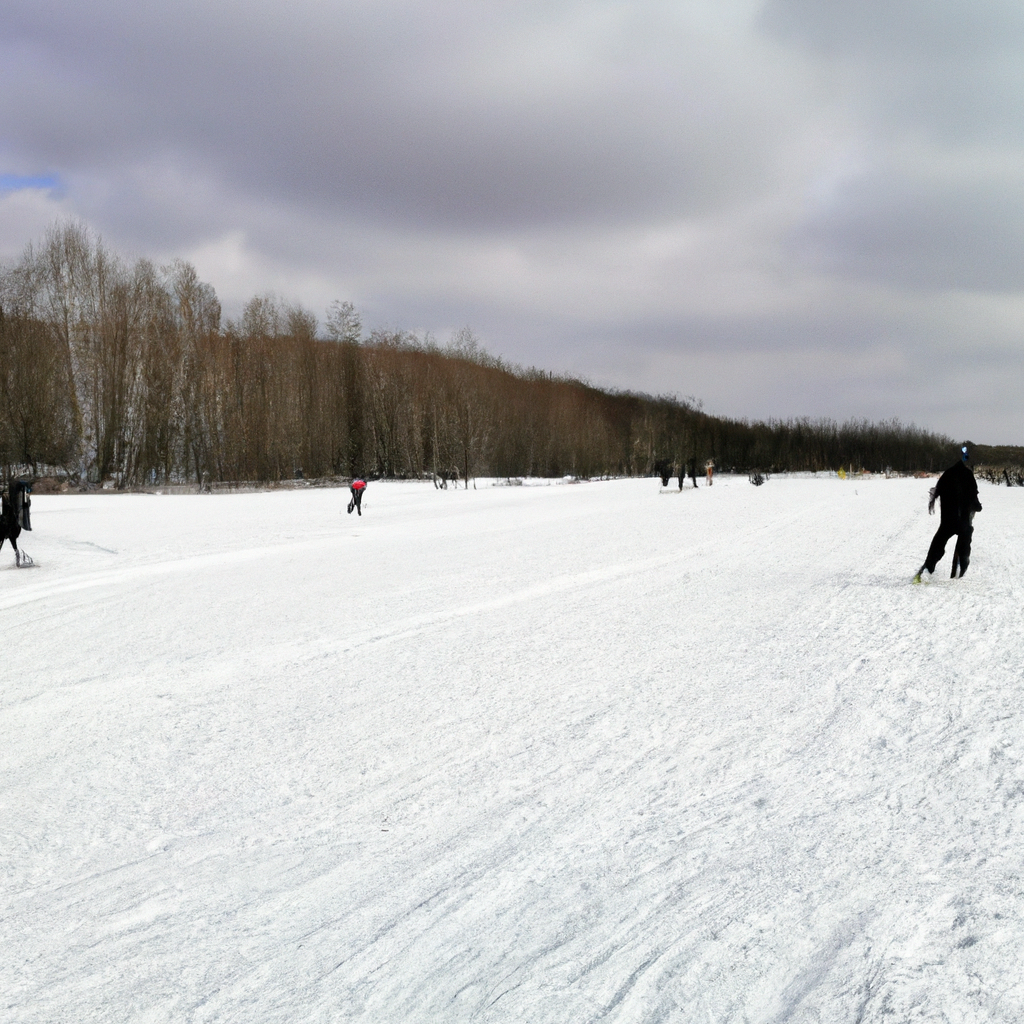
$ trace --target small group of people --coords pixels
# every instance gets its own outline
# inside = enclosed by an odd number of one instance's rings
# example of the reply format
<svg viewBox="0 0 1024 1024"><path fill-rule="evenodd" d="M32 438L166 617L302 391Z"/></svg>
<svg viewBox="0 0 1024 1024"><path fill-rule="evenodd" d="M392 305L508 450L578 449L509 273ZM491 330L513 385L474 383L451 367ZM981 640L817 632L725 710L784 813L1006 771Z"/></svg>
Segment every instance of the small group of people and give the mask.
<svg viewBox="0 0 1024 1024"><path fill-rule="evenodd" d="M961 460L942 473L935 486L930 489L928 509L930 514L934 514L936 499L940 506L940 523L931 543L924 563L913 578L913 583L920 583L924 572L933 574L946 549L946 545L953 536L957 537L953 554L951 578L962 577L969 567L973 532L973 520L976 513L983 510L978 497L978 486L970 465L971 458L968 445L961 447Z"/></svg>
<svg viewBox="0 0 1024 1024"><path fill-rule="evenodd" d="M688 463L682 459L678 464L678 485L681 492L684 487L684 482L688 471L694 488L698 487L697 476L697 458L691 458ZM667 487L670 479L675 471L673 463L668 460L660 460L654 464L655 471L660 475L663 487ZM714 461L709 459L705 464L706 486L712 486L713 471L715 466Z"/></svg>

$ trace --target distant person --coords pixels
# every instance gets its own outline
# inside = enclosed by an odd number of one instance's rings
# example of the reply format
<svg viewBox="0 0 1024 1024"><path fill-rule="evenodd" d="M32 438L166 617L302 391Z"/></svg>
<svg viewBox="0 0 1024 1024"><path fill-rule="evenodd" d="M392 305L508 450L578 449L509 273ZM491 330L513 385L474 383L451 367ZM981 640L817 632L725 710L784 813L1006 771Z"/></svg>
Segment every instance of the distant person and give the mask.
<svg viewBox="0 0 1024 1024"><path fill-rule="evenodd" d="M714 461L709 459L705 464L707 485L708 487L712 486L713 481Z"/></svg>
<svg viewBox="0 0 1024 1024"><path fill-rule="evenodd" d="M347 510L350 515L354 508L361 517L361 501L367 485L365 481L361 478L356 478L351 483L350 488L351 498Z"/></svg>
<svg viewBox="0 0 1024 1024"><path fill-rule="evenodd" d="M933 514L936 498L940 503L940 525L933 538L924 564L913 577L913 583L920 583L925 570L931 575L944 554L947 541L956 534L957 539L953 556L951 578L962 577L967 570L970 560L974 514L982 510L978 495L978 486L969 464L970 458L968 445L961 447L961 460L941 474L935 487L930 490L929 514Z"/></svg>
<svg viewBox="0 0 1024 1024"><path fill-rule="evenodd" d="M697 465L696 458L691 458L689 462L689 474L695 489L697 488L696 465Z"/></svg>
<svg viewBox="0 0 1024 1024"><path fill-rule="evenodd" d="M25 481L12 478L7 489L0 496L0 547L5 540L9 540L15 552L15 563L17 567L28 567L35 564L29 555L18 547L17 541L23 530L31 531L30 509L31 503L30 496L33 487Z"/></svg>

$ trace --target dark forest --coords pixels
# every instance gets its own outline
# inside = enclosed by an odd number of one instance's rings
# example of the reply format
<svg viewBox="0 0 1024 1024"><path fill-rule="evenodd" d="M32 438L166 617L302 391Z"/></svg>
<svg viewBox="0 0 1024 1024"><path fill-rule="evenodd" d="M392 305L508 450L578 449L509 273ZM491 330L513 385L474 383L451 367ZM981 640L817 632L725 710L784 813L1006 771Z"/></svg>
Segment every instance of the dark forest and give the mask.
<svg viewBox="0 0 1024 1024"><path fill-rule="evenodd" d="M0 273L0 464L9 472L54 473L83 484L112 481L116 487L353 476L471 480L478 477L667 475L712 459L720 471L764 472L846 470L902 473L940 470L956 456L953 440L895 421L837 423L827 419L750 422L709 415L694 400L603 390L579 380L512 366L484 351L466 328L444 345L408 332L375 330L366 337L352 304L334 302L323 325L309 311L265 295L249 300L239 320L223 320L215 291L184 261L159 268L147 260L124 261L76 224L61 224Z"/></svg>

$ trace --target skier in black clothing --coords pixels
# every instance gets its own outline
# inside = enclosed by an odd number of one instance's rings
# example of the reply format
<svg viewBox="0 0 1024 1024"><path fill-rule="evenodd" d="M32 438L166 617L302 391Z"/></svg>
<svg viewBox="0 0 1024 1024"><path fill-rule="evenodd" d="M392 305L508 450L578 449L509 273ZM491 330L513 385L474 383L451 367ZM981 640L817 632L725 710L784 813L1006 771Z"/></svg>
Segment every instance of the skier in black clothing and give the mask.
<svg viewBox="0 0 1024 1024"><path fill-rule="evenodd" d="M0 493L0 546L8 539L15 551L17 567L27 567L34 564L30 556L18 547L17 540L23 530L31 531L30 511L32 486L27 481L11 478L8 489Z"/></svg>
<svg viewBox="0 0 1024 1024"><path fill-rule="evenodd" d="M940 525L933 538L924 564L914 576L913 582L920 584L923 572L934 573L938 561L943 557L947 541L956 534L957 538L954 550L951 577L963 576L969 566L973 528L973 516L983 509L978 499L978 487L969 463L968 446L964 445L961 450L962 456L959 462L945 471L930 492L929 513L933 514L936 497L940 503Z"/></svg>

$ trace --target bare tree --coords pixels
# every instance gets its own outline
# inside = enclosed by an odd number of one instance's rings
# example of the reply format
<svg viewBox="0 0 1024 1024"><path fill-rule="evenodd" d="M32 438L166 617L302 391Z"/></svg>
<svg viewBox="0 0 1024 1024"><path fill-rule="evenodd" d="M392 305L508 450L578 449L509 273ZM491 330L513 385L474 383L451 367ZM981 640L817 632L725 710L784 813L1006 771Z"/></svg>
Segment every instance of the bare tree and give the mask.
<svg viewBox="0 0 1024 1024"><path fill-rule="evenodd" d="M332 341L359 344L362 336L362 325L360 317L352 303L347 301L334 300L329 306L325 325L328 338Z"/></svg>

